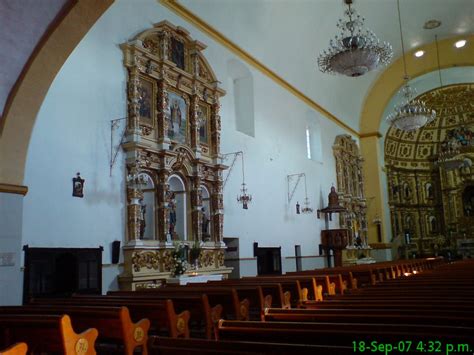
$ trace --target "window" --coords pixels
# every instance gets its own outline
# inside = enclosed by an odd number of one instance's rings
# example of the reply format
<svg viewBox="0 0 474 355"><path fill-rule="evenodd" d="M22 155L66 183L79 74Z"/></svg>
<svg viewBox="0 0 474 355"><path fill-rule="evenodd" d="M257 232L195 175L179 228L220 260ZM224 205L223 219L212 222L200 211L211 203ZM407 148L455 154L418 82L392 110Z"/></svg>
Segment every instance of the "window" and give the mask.
<svg viewBox="0 0 474 355"><path fill-rule="evenodd" d="M232 81L233 98L234 102L235 124L236 130L255 138L254 106L253 79L251 72L244 64L236 60L230 60L228 63L228 70L229 76Z"/></svg>
<svg viewBox="0 0 474 355"><path fill-rule="evenodd" d="M314 111L308 111L306 117L306 144L307 158L314 161L322 162L322 156L321 133L321 124L319 119Z"/></svg>
<svg viewBox="0 0 474 355"><path fill-rule="evenodd" d="M312 159L311 150L311 143L310 130L307 126L306 129L306 141L307 157L308 159Z"/></svg>

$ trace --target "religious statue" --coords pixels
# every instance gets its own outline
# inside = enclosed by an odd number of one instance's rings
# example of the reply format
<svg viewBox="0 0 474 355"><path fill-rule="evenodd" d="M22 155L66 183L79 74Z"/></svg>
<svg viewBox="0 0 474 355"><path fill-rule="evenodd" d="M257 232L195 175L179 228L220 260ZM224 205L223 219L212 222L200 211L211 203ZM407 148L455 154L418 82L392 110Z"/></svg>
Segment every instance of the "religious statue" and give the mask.
<svg viewBox="0 0 474 355"><path fill-rule="evenodd" d="M202 209L202 220L201 224L202 232L202 236L203 240L208 238L209 236L209 230L208 232L209 224L209 219L206 214L206 210L204 206Z"/></svg>
<svg viewBox="0 0 474 355"><path fill-rule="evenodd" d="M169 217L169 233L172 239L175 232L175 228L177 220L176 217L176 205L175 192L169 190L167 198L168 199Z"/></svg>
<svg viewBox="0 0 474 355"><path fill-rule="evenodd" d="M143 239L145 231L146 225L146 204L143 203L143 200L140 200L140 214L139 218L140 234L140 239Z"/></svg>

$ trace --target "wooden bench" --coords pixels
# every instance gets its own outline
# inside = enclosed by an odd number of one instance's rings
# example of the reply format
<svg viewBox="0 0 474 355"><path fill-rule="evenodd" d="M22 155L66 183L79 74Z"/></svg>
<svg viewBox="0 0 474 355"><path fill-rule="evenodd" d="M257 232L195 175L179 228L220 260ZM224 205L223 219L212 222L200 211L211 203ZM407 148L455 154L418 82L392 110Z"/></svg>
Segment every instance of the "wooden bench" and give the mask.
<svg viewBox="0 0 474 355"><path fill-rule="evenodd" d="M115 344L123 345L124 353L129 355L133 354L135 349L141 347L143 354L147 354L148 331L150 327L150 323L148 319L143 319L133 324L127 307L99 307L95 306L41 305L35 306L12 306L0 307L0 315L13 315L17 314L26 315L32 314L39 315L58 315L67 314L71 318L75 329L80 330L84 330L90 328L96 328L99 333L97 347L100 348L100 343L109 343L111 340Z"/></svg>
<svg viewBox="0 0 474 355"><path fill-rule="evenodd" d="M353 354L353 347L335 346L326 346L303 344L294 344L268 343L253 341L225 341L227 340L214 341L199 339L181 339L158 337L152 337L150 344L150 350L153 354L162 355L182 355L186 354L207 355L223 355L230 354L234 355L257 354L268 354L281 355L296 354L311 355L320 354L324 355L345 354Z"/></svg>
<svg viewBox="0 0 474 355"><path fill-rule="evenodd" d="M127 307L133 320L137 322L141 319L150 319L150 332L164 332L171 337L189 337L189 326L188 326L190 315L188 311L181 312L180 314L176 314L172 300L167 299L165 300L150 300L118 299L108 298L105 296L84 295L79 297L44 299L32 299L30 304L55 305L82 306L90 306L111 307L123 306Z"/></svg>
<svg viewBox="0 0 474 355"><path fill-rule="evenodd" d="M25 343L18 343L11 346L4 350L0 350L0 355L26 355L27 349L27 344Z"/></svg>
<svg viewBox="0 0 474 355"><path fill-rule="evenodd" d="M216 330L218 320L222 318L223 307L219 304L211 306L208 298L206 294L201 294L183 293L170 295L169 293L163 294L151 291L142 291L111 291L107 293L108 297L119 298L129 298L133 300L145 300L171 299L175 307L176 311L180 313L186 310L190 312L190 322L189 320L190 335L200 337L202 332L202 322L204 322L204 336L208 339L215 339ZM195 325L197 327L191 327Z"/></svg>
<svg viewBox="0 0 474 355"><path fill-rule="evenodd" d="M157 294L166 295L169 297L176 294L190 294L199 295L206 294L211 305L215 305L220 304L223 308L223 315L228 318L240 320L249 320L249 299L244 299L240 300L237 290L232 287L224 287L214 288L204 287L168 286L139 292L149 292Z"/></svg>
<svg viewBox="0 0 474 355"><path fill-rule="evenodd" d="M96 354L95 347L95 342L99 332L93 328L78 334L73 330L70 317L66 315L0 315L0 347L4 347L17 342L27 342L30 352L52 352L61 353L67 355L91 355Z"/></svg>
<svg viewBox="0 0 474 355"><path fill-rule="evenodd" d="M454 324L467 327L474 327L474 319L471 314L459 313L455 315L447 312L405 312L402 310L395 311L382 309L375 310L353 311L350 309L346 309L342 312L331 312L326 310L302 309L293 309L289 310L281 309L267 309L265 313L265 321L302 322L319 322L342 323L379 323L402 324L435 325L444 325L448 326Z"/></svg>
<svg viewBox="0 0 474 355"><path fill-rule="evenodd" d="M415 341L431 341L435 339L441 341L455 341L464 342L473 340L474 328L469 327L434 325L391 324L383 323L366 324L362 322L356 323L298 322L266 322L244 321L233 321L221 320L218 327L219 339L226 340L238 340L305 344L350 346L354 340L361 341L396 342L408 339Z"/></svg>
<svg viewBox="0 0 474 355"><path fill-rule="evenodd" d="M283 290L280 283L262 283L251 280L235 279L227 279L229 280L212 281L208 281L205 285L214 285L232 287L245 285L246 286L250 286L259 287L262 289L263 297L264 308L275 307L284 307L284 299Z"/></svg>

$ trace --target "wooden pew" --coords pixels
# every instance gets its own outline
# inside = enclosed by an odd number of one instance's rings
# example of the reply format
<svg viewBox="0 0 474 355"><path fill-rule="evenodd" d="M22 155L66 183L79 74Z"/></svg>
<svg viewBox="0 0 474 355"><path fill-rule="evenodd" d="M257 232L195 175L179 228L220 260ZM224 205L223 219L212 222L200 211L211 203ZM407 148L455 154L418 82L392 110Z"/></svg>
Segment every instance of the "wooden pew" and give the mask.
<svg viewBox="0 0 474 355"><path fill-rule="evenodd" d="M262 320L265 306L265 300L262 288L260 285L249 285L237 283L230 286L231 289L235 289L238 298L233 301L240 304L241 304L244 299L248 300L248 319L240 318L242 320L258 319ZM222 287L229 289L229 285L220 284L217 282L215 283L191 283L185 286L169 286L167 285L163 288L169 289L170 287L175 289L178 294L183 288L188 289L198 290L206 289L206 294L210 294L211 290L215 290L219 291ZM241 312L243 312L241 305Z"/></svg>
<svg viewBox="0 0 474 355"><path fill-rule="evenodd" d="M229 279L227 280L213 281L209 281L205 284L213 286L213 285L233 287L243 285L248 286L261 287L263 295L264 308L274 307L278 307L285 308L284 299L284 293L280 283L262 283L257 281L240 279Z"/></svg>
<svg viewBox="0 0 474 355"><path fill-rule="evenodd" d="M208 355L225 355L268 354L281 355L296 354L311 355L320 354L324 355L345 354L353 354L353 346L324 346L304 344L294 344L268 343L253 341L228 341L222 340L218 341L214 341L199 339L180 339L160 337L152 337L151 341L150 350L153 354L160 355L181 355L185 354Z"/></svg>
<svg viewBox="0 0 474 355"><path fill-rule="evenodd" d="M99 332L93 328L78 334L72 328L70 317L66 315L0 315L0 347L5 347L16 342L26 342L31 352L52 352L61 353L67 355L74 355L78 354L91 355L96 354L95 347L95 342Z"/></svg>
<svg viewBox="0 0 474 355"><path fill-rule="evenodd" d="M342 323L379 323L402 324L433 325L443 325L448 326L454 324L467 327L474 327L474 321L473 314L459 313L454 315L452 312L411 312L406 312L402 310L393 311L384 309L373 310L355 311L347 309L342 312L331 312L331 310L298 309L284 310L286 309L267 309L265 313L265 321L300 322L319 322Z"/></svg>
<svg viewBox="0 0 474 355"><path fill-rule="evenodd" d="M148 292L157 295L166 296L170 298L177 294L182 294L199 295L206 294L211 305L215 305L220 304L223 308L223 314L230 319L245 320L249 320L249 299L244 299L240 300L236 289L232 287L221 287L217 288L201 287L171 286L167 286L165 287L161 287L154 289L149 289L137 292L147 293Z"/></svg>
<svg viewBox="0 0 474 355"><path fill-rule="evenodd" d="M234 321L220 320L218 331L220 340L238 340L272 342L279 343L329 345L337 345L350 346L354 340L361 341L396 342L408 339L415 341L431 341L435 339L441 341L455 341L464 342L473 340L474 328L469 327L434 325L393 324L379 323L370 324L362 323L292 322L266 322L244 321Z"/></svg>
<svg viewBox="0 0 474 355"><path fill-rule="evenodd" d="M0 355L26 355L27 349L27 344L25 343L18 343L11 346L4 350L0 350Z"/></svg>
<svg viewBox="0 0 474 355"><path fill-rule="evenodd" d="M31 299L30 304L55 305L82 306L90 306L113 307L122 306L127 307L133 320L137 321L145 318L150 320L150 332L155 332L166 331L170 337L189 337L189 326L188 326L190 315L187 310L179 314L175 314L173 302L169 299L163 300L150 300L118 299L107 298L106 296L85 295L80 297L40 299Z"/></svg>
<svg viewBox="0 0 474 355"><path fill-rule="evenodd" d="M176 312L180 313L186 310L190 312L190 321L189 325L190 329L190 336L201 336L202 326L202 322L204 322L205 334L204 336L208 339L215 339L218 320L222 318L223 307L219 304L211 306L208 298L206 294L197 294L183 293L171 295L167 293L163 295L159 293L151 291L139 290L141 291L109 291L107 295L108 297L117 298L130 298L134 300L147 300L172 299ZM196 325L195 329L190 327Z"/></svg>
<svg viewBox="0 0 474 355"><path fill-rule="evenodd" d="M142 348L142 354L147 354L148 331L150 327L150 323L148 319L143 319L133 324L127 307L102 307L92 306L36 305L34 306L10 306L0 307L0 315L13 315L17 314L28 315L58 315L67 314L72 320L74 328L78 330L84 330L92 327L97 329L99 333L97 347L100 348L101 343L113 341L113 343L123 346L125 354L132 355L136 348Z"/></svg>

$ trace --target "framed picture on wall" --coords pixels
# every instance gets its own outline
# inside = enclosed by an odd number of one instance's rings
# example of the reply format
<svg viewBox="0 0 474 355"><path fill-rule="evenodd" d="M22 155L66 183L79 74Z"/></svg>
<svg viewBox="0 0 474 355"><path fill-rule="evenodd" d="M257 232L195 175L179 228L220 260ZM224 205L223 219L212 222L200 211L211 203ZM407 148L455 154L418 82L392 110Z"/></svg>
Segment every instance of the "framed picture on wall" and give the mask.
<svg viewBox="0 0 474 355"><path fill-rule="evenodd" d="M198 114L199 126L199 141L201 144L208 145L209 143L210 121L210 116L209 118L210 113L209 106L205 104L200 103L199 106Z"/></svg>
<svg viewBox="0 0 474 355"><path fill-rule="evenodd" d="M139 92L139 112L141 124L142 123L153 126L154 101L155 93L153 81L144 77L140 77L140 82L138 90Z"/></svg>
<svg viewBox="0 0 474 355"><path fill-rule="evenodd" d="M170 112L168 126L168 135L170 139L179 143L185 143L187 138L187 128L188 106L184 97L177 93L170 90L168 94L170 108Z"/></svg>
<svg viewBox="0 0 474 355"><path fill-rule="evenodd" d="M171 60L176 64L179 69L185 70L185 56L184 43L180 41L175 38L171 38Z"/></svg>

